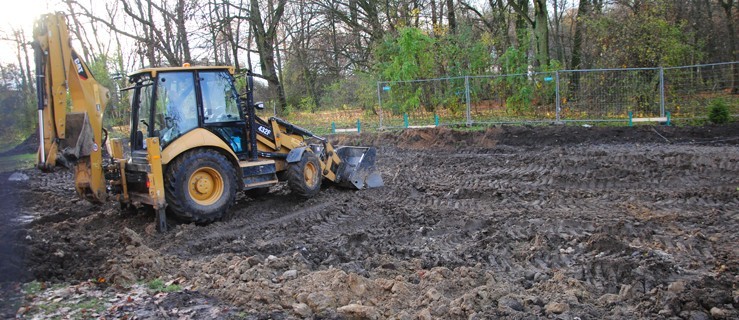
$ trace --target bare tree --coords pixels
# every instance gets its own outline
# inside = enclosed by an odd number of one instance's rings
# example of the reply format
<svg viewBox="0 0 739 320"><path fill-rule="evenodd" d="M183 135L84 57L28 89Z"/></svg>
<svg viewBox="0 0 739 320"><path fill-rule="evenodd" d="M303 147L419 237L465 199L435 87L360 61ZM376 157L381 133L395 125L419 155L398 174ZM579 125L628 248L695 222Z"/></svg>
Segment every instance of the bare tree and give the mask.
<svg viewBox="0 0 739 320"><path fill-rule="evenodd" d="M271 19L267 20L263 19L260 7L259 0L250 0L250 7L249 18L260 61L261 77L268 81L269 85L275 92L278 99L278 104L281 109L287 108L287 104L283 87L277 73L275 66L275 41L277 34L277 29L284 12L285 6L288 0L277 0L276 6L272 0L267 0L266 10L271 13Z"/></svg>
<svg viewBox="0 0 739 320"><path fill-rule="evenodd" d="M471 1L466 2L461 0L459 4L466 10L474 14L477 18L490 33L497 35L504 40L504 47L509 47L512 42L508 35L508 24L509 26L508 16L509 8L506 0L488 0L487 3L490 9L489 13L484 12L471 4Z"/></svg>
<svg viewBox="0 0 739 320"><path fill-rule="evenodd" d="M82 14L95 22L101 23L114 32L137 41L142 47L143 54L152 66L161 65L161 60L157 57L162 56L167 64L175 66L192 61L190 50L189 37L192 33L187 30L187 22L191 16L190 12L192 2L184 0L175 0L173 5L168 1L163 0L156 4L153 0L122 0L118 2L123 8L123 12L127 15L123 19L133 24L133 28L118 24L109 17L105 18L93 14L88 7L80 4L74 0L66 0L71 2Z"/></svg>
<svg viewBox="0 0 739 320"><path fill-rule="evenodd" d="M547 5L545 0L533 0L534 4L534 18L529 17L528 12L528 1L523 1L517 2L513 0L508 0L509 4L520 17L530 24L534 32L535 42L534 40L536 58L535 63L538 66L543 67L549 65L549 44L548 13Z"/></svg>
<svg viewBox="0 0 739 320"><path fill-rule="evenodd" d="M739 51L736 46L736 32L734 24L735 20L733 11L734 7L734 0L719 0L719 2L724 11L726 18L726 23L729 36L728 42L729 52L729 57L735 61L739 61ZM737 82L739 81L739 68L735 64L731 66L733 70L732 75L732 88L731 90L733 94L739 94L739 86Z"/></svg>

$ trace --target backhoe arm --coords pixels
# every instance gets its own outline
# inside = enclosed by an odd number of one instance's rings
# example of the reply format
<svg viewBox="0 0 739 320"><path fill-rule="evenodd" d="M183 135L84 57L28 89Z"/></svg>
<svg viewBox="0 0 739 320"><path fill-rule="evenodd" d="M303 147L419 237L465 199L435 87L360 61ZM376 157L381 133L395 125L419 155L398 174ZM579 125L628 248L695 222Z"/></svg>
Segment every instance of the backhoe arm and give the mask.
<svg viewBox="0 0 739 320"><path fill-rule="evenodd" d="M102 122L104 110L109 98L109 91L95 80L88 67L71 46L67 22L63 13L55 13L42 15L35 23L33 44L36 66L39 127L39 140L38 167L43 170L51 170L58 161L67 164L75 163L75 186L79 195L94 201L104 201L106 196L106 189L102 161L103 135Z"/></svg>

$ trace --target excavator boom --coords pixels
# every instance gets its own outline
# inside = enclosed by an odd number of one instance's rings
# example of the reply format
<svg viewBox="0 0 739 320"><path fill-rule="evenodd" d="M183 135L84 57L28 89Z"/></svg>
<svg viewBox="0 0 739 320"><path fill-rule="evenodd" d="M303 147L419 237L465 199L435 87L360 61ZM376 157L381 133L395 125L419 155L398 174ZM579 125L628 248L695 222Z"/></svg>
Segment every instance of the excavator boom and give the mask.
<svg viewBox="0 0 739 320"><path fill-rule="evenodd" d="M102 163L103 133L102 122L104 110L109 98L109 91L95 80L87 65L72 47L66 20L64 13L43 14L34 24L34 39L33 44L37 76L39 133L38 167L43 170L51 170L59 162L68 165L75 164L75 187L81 196L97 202L105 201L106 189Z"/></svg>

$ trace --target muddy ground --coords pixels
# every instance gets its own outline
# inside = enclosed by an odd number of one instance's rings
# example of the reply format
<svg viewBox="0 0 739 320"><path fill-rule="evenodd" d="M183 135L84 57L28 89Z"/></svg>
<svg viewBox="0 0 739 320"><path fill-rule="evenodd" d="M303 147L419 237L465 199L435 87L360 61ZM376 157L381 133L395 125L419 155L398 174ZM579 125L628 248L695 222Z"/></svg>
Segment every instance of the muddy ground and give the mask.
<svg viewBox="0 0 739 320"><path fill-rule="evenodd" d="M560 319L645 318L704 319L739 318L739 124L718 127L584 127L570 126L501 127L472 132L435 129L332 138L338 143L377 146L377 163L387 186L361 192L328 186L315 198L305 201L292 196L285 185L273 187L270 194L256 199L241 195L226 220L205 226L178 224L167 234L154 233L153 214L121 214L114 204L93 205L75 198L70 172L43 174L29 169L27 181L7 182L10 173L0 174L0 215L3 219L0 251L3 315L11 316L35 297L22 296L18 282L37 281L81 286L91 279L104 279L105 290L126 291L152 279L176 280L187 288L162 304L141 303L138 308L162 313L109 313L109 317L165 318L199 299L226 312L193 317L288 319L298 318L425 319L556 318Z"/></svg>

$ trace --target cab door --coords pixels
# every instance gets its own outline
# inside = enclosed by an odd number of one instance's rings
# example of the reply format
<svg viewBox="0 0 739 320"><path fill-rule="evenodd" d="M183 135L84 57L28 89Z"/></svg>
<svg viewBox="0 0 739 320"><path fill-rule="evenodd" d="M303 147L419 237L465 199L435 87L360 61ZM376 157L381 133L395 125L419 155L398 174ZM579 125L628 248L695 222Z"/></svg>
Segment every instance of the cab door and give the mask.
<svg viewBox="0 0 739 320"><path fill-rule="evenodd" d="M239 98L235 88L232 75L226 70L219 70L207 71L198 71L198 78L201 96L202 106L202 118L203 126L223 139L240 158L245 157L247 148L246 137L246 130L245 120L243 112L239 106Z"/></svg>

